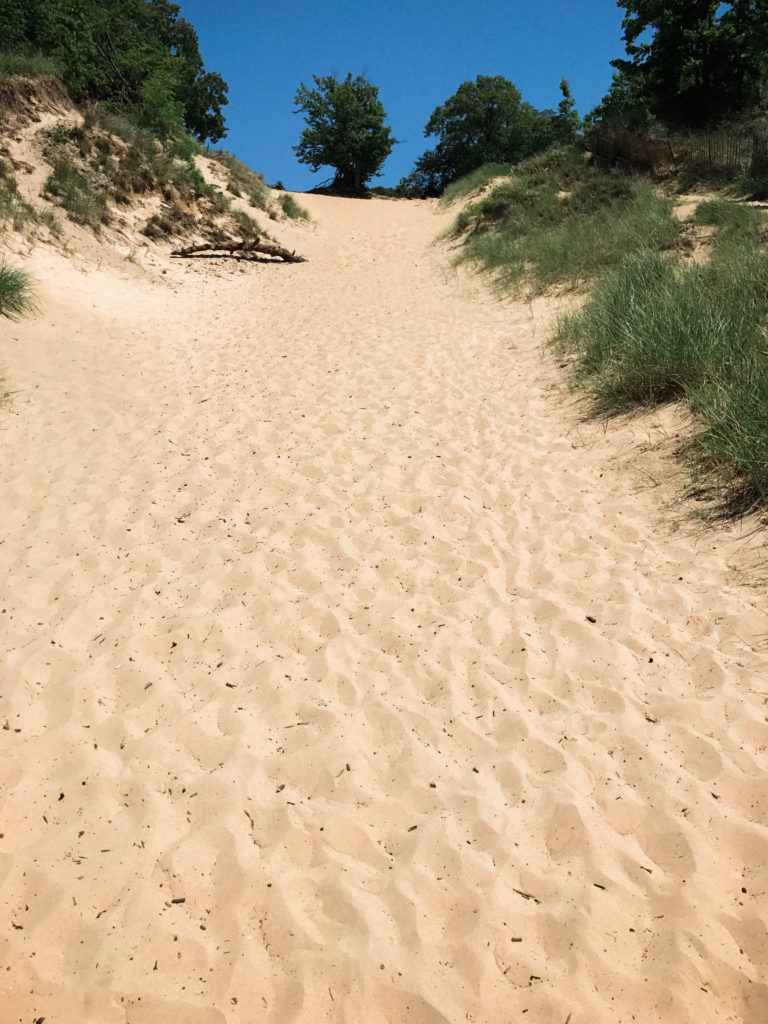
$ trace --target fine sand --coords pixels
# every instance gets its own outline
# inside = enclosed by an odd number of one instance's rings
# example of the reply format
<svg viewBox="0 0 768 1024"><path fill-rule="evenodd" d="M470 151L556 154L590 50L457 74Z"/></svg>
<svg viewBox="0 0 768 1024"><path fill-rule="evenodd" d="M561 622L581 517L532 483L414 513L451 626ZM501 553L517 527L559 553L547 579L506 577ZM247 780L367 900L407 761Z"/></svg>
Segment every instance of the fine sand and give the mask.
<svg viewBox="0 0 768 1024"><path fill-rule="evenodd" d="M450 270L447 250L431 243L450 218L431 204L302 197L314 224L278 226L279 239L309 257L304 265L217 259L173 261L160 251L71 255L40 247L24 261L40 283L40 317L0 327L0 363L14 397L0 416L0 1021L4 1024L361 1024L591 1024L768 1022L768 671L766 598L760 541L738 526L703 528L670 503L681 488L672 452L685 420L673 409L607 427L587 419L545 341L557 304L496 302L480 282Z"/></svg>

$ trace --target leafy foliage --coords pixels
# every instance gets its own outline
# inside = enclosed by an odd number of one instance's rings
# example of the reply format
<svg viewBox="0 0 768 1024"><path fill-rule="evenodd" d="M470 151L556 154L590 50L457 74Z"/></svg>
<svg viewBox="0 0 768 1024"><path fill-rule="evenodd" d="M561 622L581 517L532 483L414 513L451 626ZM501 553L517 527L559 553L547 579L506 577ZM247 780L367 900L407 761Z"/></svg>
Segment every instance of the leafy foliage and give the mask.
<svg viewBox="0 0 768 1024"><path fill-rule="evenodd" d="M626 10L623 26L627 58L611 62L616 70L610 92L593 114L593 119L617 117L636 127L653 117L674 126L703 126L753 110L765 99L768 86L768 7L763 0L733 0L725 4L715 0L618 0L618 5Z"/></svg>
<svg viewBox="0 0 768 1024"><path fill-rule="evenodd" d="M49 74L58 74L59 69L54 61L39 54L31 54L0 51L0 79L15 76L36 77Z"/></svg>
<svg viewBox="0 0 768 1024"><path fill-rule="evenodd" d="M407 195L440 195L448 186L486 164L514 164L556 143L564 144L575 139L580 123L567 81L563 79L560 86L563 97L557 112L540 111L522 100L522 95L512 82L501 76L478 76L475 80L462 83L456 93L433 112L424 130L425 136L437 136L437 145L417 159L413 173L398 186Z"/></svg>
<svg viewBox="0 0 768 1024"><path fill-rule="evenodd" d="M218 74L205 71L194 26L179 16L179 6L166 0L0 0L0 37L8 51L23 55L40 54L58 68L75 100L97 100L131 112L141 124L164 138L180 129L183 123L199 140L218 141L226 134L221 106L226 104L227 85Z"/></svg>
<svg viewBox="0 0 768 1024"><path fill-rule="evenodd" d="M315 88L310 89L302 83L294 100L297 111L304 113L308 125L301 133L299 146L293 147L300 163L308 164L316 173L322 165L335 168L334 187L361 194L370 178L376 176L396 142L384 121L386 116L378 95L378 89L363 77L349 74L341 83L331 76L322 77L314 76Z"/></svg>

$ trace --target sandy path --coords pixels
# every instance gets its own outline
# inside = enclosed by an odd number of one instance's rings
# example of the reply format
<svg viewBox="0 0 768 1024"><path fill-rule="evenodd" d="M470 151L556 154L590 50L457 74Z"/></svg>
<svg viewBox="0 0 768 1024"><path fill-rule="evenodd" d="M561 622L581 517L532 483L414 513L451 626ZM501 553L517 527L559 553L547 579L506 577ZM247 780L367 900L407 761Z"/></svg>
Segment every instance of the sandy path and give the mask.
<svg viewBox="0 0 768 1024"><path fill-rule="evenodd" d="M768 1017L768 800L764 594L740 585L738 532L679 530L637 476L643 427L583 425L542 348L549 308L495 303L473 282L447 274L445 255L428 245L444 222L428 205L308 198L316 228L293 233L310 262L300 266L171 262L161 279L131 265L77 266L47 252L35 257L45 311L39 320L4 328L0 357L16 397L0 421L0 664L0 752L0 997L3 1021L67 1024L305 1024L457 1024L765 1021Z"/></svg>

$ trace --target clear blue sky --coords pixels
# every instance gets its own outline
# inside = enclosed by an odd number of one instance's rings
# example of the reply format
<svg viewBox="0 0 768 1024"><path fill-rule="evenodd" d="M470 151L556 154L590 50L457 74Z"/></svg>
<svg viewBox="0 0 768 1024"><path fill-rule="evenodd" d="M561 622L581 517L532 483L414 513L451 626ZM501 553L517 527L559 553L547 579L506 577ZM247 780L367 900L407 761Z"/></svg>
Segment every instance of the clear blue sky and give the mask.
<svg viewBox="0 0 768 1024"><path fill-rule="evenodd" d="M269 184L280 178L289 189L300 191L314 187L333 172L324 168L317 174L298 162L292 150L306 122L294 111L293 100L301 81L312 86L312 75L364 74L377 88L394 135L402 143L394 147L376 184L394 185L412 169L415 159L435 141L424 139L423 128L433 110L455 92L460 84L479 75L504 75L520 89L524 99L540 109L557 107L561 77L568 79L579 113L584 114L598 103L611 84L610 60L622 56L621 11L614 0L445 0L440 4L394 0L374 5L346 1L284 0L266 4L248 0L178 0L182 14L197 30L206 69L219 72L229 84L229 103L225 110L229 136L220 144L265 176Z"/></svg>

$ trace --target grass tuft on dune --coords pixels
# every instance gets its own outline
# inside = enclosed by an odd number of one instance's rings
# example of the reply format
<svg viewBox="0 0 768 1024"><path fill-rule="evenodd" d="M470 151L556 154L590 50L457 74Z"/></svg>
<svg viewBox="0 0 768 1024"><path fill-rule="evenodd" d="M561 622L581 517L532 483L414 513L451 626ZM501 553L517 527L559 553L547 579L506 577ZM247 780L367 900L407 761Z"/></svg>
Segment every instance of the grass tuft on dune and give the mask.
<svg viewBox="0 0 768 1024"><path fill-rule="evenodd" d="M10 266L4 262L0 262L0 315L14 320L35 311L35 302L34 291L30 276L25 271Z"/></svg>
<svg viewBox="0 0 768 1024"><path fill-rule="evenodd" d="M556 284L582 285L629 254L645 249L654 250L673 247L680 237L680 226L673 214L674 202L657 194L650 184L625 177L603 174L569 157L555 160L548 166L532 161L495 186L488 195L464 207L453 225L453 235L464 239L458 261L469 263L491 277L497 289L517 293L526 290L540 293Z"/></svg>
<svg viewBox="0 0 768 1024"><path fill-rule="evenodd" d="M660 253L647 251L625 257L597 286L581 311L561 320L555 337L559 346L577 355L576 380L590 393L600 411L609 414L678 397L687 400L702 426L689 445L693 467L706 481L717 486L727 506L744 508L768 502L768 254L760 245L761 216L753 209L718 199L702 205L694 216L696 222L718 226L711 258L704 264L679 265Z"/></svg>
<svg viewBox="0 0 768 1024"><path fill-rule="evenodd" d="M575 288L590 284L593 290L580 311L561 319L554 343L574 357L574 381L589 393L596 411L606 416L670 400L686 400L701 426L688 446L692 469L703 487L718 498L723 511L768 505L768 262L766 221L762 211L723 195L699 203L691 224L714 228L711 254L704 263L679 258L689 245L691 228L675 218L673 201L648 182L599 170L573 153L542 154L518 168L483 197L467 204L456 218L451 234L462 241L458 262L468 262L490 277L500 291L541 293L555 286Z"/></svg>

